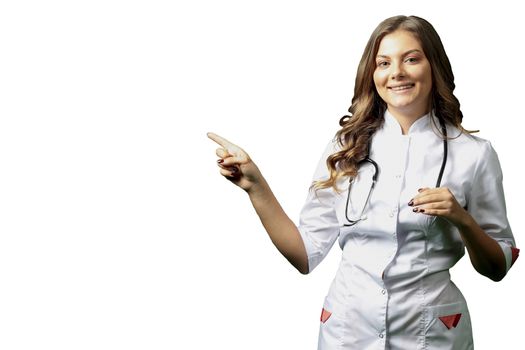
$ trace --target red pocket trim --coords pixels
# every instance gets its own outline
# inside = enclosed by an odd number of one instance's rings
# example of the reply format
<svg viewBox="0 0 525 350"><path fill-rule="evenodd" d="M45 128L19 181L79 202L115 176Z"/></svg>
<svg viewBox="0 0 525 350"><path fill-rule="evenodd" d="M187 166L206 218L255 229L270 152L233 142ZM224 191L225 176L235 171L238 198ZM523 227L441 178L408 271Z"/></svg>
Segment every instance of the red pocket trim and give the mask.
<svg viewBox="0 0 525 350"><path fill-rule="evenodd" d="M449 316L443 316L439 317L439 318L447 328L448 329L455 328L458 324L461 317L461 313L457 313L459 314L447 315Z"/></svg>
<svg viewBox="0 0 525 350"><path fill-rule="evenodd" d="M519 256L520 249L512 247L511 248L512 255L512 259L511 266L512 266Z"/></svg>
<svg viewBox="0 0 525 350"><path fill-rule="evenodd" d="M322 311L320 319L321 322L324 323L330 318L331 314L332 313L328 311L323 308Z"/></svg>

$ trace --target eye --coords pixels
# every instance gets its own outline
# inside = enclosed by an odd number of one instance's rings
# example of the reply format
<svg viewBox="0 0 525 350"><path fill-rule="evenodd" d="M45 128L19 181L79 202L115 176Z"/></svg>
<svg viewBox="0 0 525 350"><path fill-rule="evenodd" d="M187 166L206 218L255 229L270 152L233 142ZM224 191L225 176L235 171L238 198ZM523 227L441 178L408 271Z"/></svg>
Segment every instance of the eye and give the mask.
<svg viewBox="0 0 525 350"><path fill-rule="evenodd" d="M380 61L378 62L377 63L377 67L384 67L388 66L389 62L385 61Z"/></svg>
<svg viewBox="0 0 525 350"><path fill-rule="evenodd" d="M405 61L409 63L414 63L418 62L418 58L414 57L408 57Z"/></svg>

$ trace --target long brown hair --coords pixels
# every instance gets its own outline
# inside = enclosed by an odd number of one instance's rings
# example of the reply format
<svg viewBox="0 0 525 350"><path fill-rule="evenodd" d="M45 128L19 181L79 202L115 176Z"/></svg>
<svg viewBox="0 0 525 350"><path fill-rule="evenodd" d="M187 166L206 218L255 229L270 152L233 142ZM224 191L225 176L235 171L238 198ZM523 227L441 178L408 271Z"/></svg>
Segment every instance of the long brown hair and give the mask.
<svg viewBox="0 0 525 350"><path fill-rule="evenodd" d="M350 114L342 117L339 122L341 129L337 131L335 137L341 149L327 158L326 162L330 175L329 179L314 182L312 186L315 190L332 187L339 192L336 184L342 177L356 177L358 169L358 163L368 155L368 146L373 135L382 125L384 121L383 116L387 108L386 104L379 95L375 87L373 76L376 66L376 57L380 43L384 36L398 30L404 30L413 34L419 41L430 64L432 75L432 84L431 95L428 108L442 121L453 125L463 132L468 132L461 127L462 117L459 100L452 94L455 88L454 77L450 63L440 38L431 24L424 19L414 16L396 16L387 19L380 23L369 38L357 70L354 92L351 105L348 110Z"/></svg>

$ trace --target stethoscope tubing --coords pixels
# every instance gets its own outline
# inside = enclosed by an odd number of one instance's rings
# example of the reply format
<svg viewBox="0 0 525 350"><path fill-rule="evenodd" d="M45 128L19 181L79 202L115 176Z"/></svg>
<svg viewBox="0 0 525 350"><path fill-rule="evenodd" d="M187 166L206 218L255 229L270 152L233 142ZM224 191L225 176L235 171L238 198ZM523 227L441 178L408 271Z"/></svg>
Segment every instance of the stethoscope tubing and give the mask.
<svg viewBox="0 0 525 350"><path fill-rule="evenodd" d="M350 200L350 193L353 180L354 179L350 179L349 184L346 204L345 211L345 216L349 224L344 224L344 226L352 226L356 224L362 220L365 210L367 206L373 190L377 181L377 178L379 174L379 167L377 163L367 155L361 162L359 162L360 165L367 162L374 166L374 174L372 179L372 183L362 210L357 220L351 220L348 216L348 207ZM443 136L443 157L441 166L439 174L436 183L436 188L440 187L447 161L448 149L447 134L447 130L444 122L439 118Z"/></svg>

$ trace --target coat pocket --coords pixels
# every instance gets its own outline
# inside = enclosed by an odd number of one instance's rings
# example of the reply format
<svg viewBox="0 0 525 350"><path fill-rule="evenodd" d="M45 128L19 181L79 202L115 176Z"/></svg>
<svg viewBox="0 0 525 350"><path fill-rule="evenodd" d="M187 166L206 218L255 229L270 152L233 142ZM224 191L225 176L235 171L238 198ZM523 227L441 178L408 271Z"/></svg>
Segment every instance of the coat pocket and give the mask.
<svg viewBox="0 0 525 350"><path fill-rule="evenodd" d="M318 344L318 349L325 350L323 349L328 349L332 350L341 349L343 343L344 327L344 319L338 313L342 311L337 309L329 301L325 300L322 310L320 320L320 326Z"/></svg>
<svg viewBox="0 0 525 350"><path fill-rule="evenodd" d="M455 303L432 306L425 308L425 317L426 321L425 330L425 349L432 350L468 350L473 349L472 332L470 318L467 306L464 302Z"/></svg>

